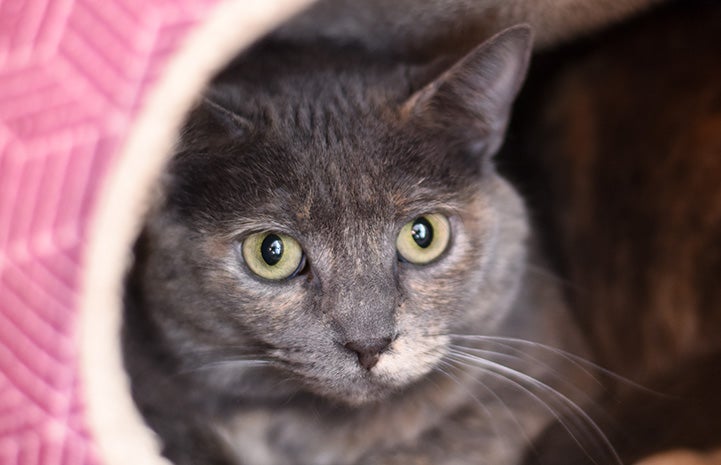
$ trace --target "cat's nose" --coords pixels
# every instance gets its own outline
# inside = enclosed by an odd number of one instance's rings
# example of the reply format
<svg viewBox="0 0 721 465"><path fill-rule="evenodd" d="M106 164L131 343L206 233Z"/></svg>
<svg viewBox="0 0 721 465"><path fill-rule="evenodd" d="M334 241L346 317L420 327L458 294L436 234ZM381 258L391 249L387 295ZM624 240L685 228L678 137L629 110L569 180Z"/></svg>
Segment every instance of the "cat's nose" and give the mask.
<svg viewBox="0 0 721 465"><path fill-rule="evenodd" d="M357 341L350 341L343 346L357 354L360 365L367 370L372 369L377 364L382 352L388 348L392 341L392 338L381 338L377 339L372 339Z"/></svg>

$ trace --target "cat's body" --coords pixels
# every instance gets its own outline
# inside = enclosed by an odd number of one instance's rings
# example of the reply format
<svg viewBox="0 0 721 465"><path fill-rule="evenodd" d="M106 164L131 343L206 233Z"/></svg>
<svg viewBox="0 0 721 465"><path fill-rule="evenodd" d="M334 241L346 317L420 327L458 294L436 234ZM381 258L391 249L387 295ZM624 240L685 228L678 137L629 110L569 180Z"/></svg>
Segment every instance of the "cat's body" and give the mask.
<svg viewBox="0 0 721 465"><path fill-rule="evenodd" d="M501 143L510 106L524 74L530 51L529 29L516 27L489 41L442 74L437 63L428 67L405 65L386 57L348 48L262 44L217 78L208 98L191 116L166 180L163 197L151 212L139 242L126 296L125 351L136 400L164 443L165 454L178 464L301 465L515 464L532 437L556 414L578 409L555 388L578 400L591 392L583 371L570 358L536 344L518 341L528 339L578 353L583 350L560 297L558 282L535 269L544 262L530 237L526 214L519 196L496 172L490 159ZM280 279L260 277L276 271L272 246L282 240L282 254L302 246L303 258ZM418 242L423 225L431 225L431 244ZM260 237L262 263L254 261L254 237ZM412 238L403 232L408 225L420 228Z"/></svg>

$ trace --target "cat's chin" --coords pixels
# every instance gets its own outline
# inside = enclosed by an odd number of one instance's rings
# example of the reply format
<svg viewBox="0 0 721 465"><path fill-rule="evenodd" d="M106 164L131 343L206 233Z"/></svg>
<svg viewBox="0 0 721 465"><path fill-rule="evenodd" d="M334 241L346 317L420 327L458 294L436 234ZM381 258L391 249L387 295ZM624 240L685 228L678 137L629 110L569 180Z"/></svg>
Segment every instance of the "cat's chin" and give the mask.
<svg viewBox="0 0 721 465"><path fill-rule="evenodd" d="M356 376L349 376L338 382L323 386L308 386L314 394L338 404L356 408L384 402L404 392L423 380L423 376L408 378L402 381L387 377L379 369L379 372L369 372L361 373Z"/></svg>
<svg viewBox="0 0 721 465"><path fill-rule="evenodd" d="M366 406L385 401L397 394L399 391L399 387L385 385L371 382L366 380L346 386L329 389L316 390L316 394L335 403L356 408Z"/></svg>
<svg viewBox="0 0 721 465"><path fill-rule="evenodd" d="M226 394L256 401L282 401L305 394L321 398L336 404L352 407L357 407L385 401L402 391L417 380L417 376L409 377L390 376L380 367L368 371L360 369L347 371L344 376L331 378L312 376L280 368L260 367L238 371L219 368L215 371L215 376L203 379L216 389L220 386Z"/></svg>

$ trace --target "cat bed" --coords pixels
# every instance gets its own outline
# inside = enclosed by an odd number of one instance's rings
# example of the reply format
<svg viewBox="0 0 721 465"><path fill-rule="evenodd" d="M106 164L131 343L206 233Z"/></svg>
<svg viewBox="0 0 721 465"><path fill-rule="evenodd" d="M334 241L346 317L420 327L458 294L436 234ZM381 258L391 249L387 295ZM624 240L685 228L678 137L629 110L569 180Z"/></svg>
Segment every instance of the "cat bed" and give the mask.
<svg viewBox="0 0 721 465"><path fill-rule="evenodd" d="M130 246L138 226L143 203L161 169L181 119L208 78L235 53L306 4L310 0L104 0L27 0L0 2L0 463L4 465L161 464L157 444L132 404L119 350L120 304L118 296Z"/></svg>

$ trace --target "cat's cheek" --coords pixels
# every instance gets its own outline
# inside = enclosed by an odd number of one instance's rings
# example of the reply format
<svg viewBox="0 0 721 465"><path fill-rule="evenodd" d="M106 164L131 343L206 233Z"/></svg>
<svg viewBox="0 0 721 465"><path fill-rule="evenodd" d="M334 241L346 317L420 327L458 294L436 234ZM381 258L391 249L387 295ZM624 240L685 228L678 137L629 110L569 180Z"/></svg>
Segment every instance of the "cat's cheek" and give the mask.
<svg viewBox="0 0 721 465"><path fill-rule="evenodd" d="M396 387L403 387L425 376L435 368L445 355L445 349L451 340L446 336L437 336L432 338L407 336L401 336L393 344L390 350L382 355L373 371L374 376L378 378L385 384Z"/></svg>
<svg viewBox="0 0 721 465"><path fill-rule="evenodd" d="M278 339L287 338L303 325L307 318L307 309L310 308L308 286L304 279L293 279L277 282L267 281L254 276L237 262L234 255L228 252L229 247L216 246L214 250L218 256L216 261L219 265L217 268L206 270L205 282L214 296L224 296L224 300L220 300L219 319L224 314L233 320L241 321L244 326L254 328L254 333L272 347L276 345Z"/></svg>

